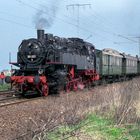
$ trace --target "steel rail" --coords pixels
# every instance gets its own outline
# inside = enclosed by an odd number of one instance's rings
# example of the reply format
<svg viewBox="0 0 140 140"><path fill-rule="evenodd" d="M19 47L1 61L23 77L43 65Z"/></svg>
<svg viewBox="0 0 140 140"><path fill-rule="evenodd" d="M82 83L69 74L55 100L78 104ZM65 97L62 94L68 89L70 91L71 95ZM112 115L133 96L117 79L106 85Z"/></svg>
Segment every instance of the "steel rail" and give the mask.
<svg viewBox="0 0 140 140"><path fill-rule="evenodd" d="M1 104L0 102L0 109L1 107L7 107L7 106L16 105L16 104L21 104L21 103L29 102L29 101L31 102L31 101L34 101L34 100L45 99L46 97L36 97L36 98L29 98L29 99L26 98L26 99L24 98L24 99L20 99L19 97L15 97L13 99L17 98L16 99L19 99L19 100L17 100L12 102L7 102L6 103L5 102ZM20 96L21 97L21 96ZM12 99L12 98L11 99Z"/></svg>

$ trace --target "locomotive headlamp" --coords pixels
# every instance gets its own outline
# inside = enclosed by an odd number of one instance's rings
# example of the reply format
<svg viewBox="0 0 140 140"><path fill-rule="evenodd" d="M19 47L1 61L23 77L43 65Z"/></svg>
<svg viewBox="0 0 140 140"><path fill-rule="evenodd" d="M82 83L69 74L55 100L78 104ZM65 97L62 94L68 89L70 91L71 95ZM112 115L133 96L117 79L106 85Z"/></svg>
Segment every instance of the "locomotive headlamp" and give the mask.
<svg viewBox="0 0 140 140"><path fill-rule="evenodd" d="M38 56L34 55L27 55L27 58L31 58L34 59Z"/></svg>
<svg viewBox="0 0 140 140"><path fill-rule="evenodd" d="M13 74L17 71L15 69L12 69L11 73Z"/></svg>
<svg viewBox="0 0 140 140"><path fill-rule="evenodd" d="M43 74L44 70L43 72L43 69L39 69L38 72L39 74Z"/></svg>

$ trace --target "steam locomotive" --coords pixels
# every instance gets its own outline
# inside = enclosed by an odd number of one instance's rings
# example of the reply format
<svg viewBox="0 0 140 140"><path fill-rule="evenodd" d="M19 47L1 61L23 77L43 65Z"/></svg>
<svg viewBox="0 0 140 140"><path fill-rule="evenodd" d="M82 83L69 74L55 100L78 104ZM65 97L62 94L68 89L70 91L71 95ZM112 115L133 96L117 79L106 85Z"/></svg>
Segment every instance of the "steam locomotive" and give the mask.
<svg viewBox="0 0 140 140"><path fill-rule="evenodd" d="M61 38L57 36L53 36L52 34L45 34L43 30L37 30L37 38L33 38L25 40L23 40L18 49L17 58L17 63L10 63L20 68L12 70L12 77L6 77L5 80L7 83L11 83L12 87L22 93L23 95L36 93L45 96L52 93L57 93L61 90L68 92L72 90L76 91L78 88L82 89L86 86L91 84L98 80L99 80L99 75L95 68L97 63L95 49L94 45L79 38Z"/></svg>
<svg viewBox="0 0 140 140"><path fill-rule="evenodd" d="M60 90L64 90L68 92L72 90L76 91L78 88L82 89L86 86L93 84L101 84L105 82L123 81L129 79L133 78L135 76L140 75L140 58L124 54L112 49L105 49L101 50L95 49L94 45L79 38L61 38L57 36L53 36L52 34L45 34L43 30L37 30L37 38L33 38L25 40L23 40L18 49L17 58L17 63L10 63L20 68L16 69L12 69L12 77L6 77L5 80L7 83L11 83L12 87L13 88L24 95L28 95L37 94L42 96L46 96L52 93L59 93Z"/></svg>

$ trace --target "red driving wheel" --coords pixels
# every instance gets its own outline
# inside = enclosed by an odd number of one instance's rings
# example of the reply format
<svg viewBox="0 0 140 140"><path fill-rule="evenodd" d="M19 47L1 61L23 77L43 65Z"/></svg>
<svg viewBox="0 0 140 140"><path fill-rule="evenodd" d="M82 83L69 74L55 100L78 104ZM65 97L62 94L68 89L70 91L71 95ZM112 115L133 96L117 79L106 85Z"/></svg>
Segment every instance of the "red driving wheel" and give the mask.
<svg viewBox="0 0 140 140"><path fill-rule="evenodd" d="M43 85L42 90L43 96L48 96L48 90L49 92L48 87L47 85Z"/></svg>
<svg viewBox="0 0 140 140"><path fill-rule="evenodd" d="M70 88L71 89L69 82L66 86L66 92L70 92Z"/></svg>
<svg viewBox="0 0 140 140"><path fill-rule="evenodd" d="M73 86L73 90L76 91L78 90L78 86L76 81Z"/></svg>

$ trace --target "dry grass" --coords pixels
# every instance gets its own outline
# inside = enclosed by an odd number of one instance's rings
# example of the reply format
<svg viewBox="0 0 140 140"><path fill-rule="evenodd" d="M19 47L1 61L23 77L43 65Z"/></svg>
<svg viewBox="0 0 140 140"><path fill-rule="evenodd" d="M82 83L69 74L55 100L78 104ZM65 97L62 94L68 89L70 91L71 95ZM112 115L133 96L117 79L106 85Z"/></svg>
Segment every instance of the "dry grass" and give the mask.
<svg viewBox="0 0 140 140"><path fill-rule="evenodd" d="M52 131L61 126L65 127L70 126L74 124L78 124L80 121L84 119L86 115L93 112L100 115L104 115L107 118L113 118L116 123L117 126L124 124L137 123L140 119L140 79L136 78L131 81L120 83L116 83L105 86L99 86L93 89L85 89L84 91L74 92L73 92L69 94L63 94L58 97L58 96L51 97L53 96L51 96L47 98L46 102L41 102L36 105L34 104L35 107L39 104L41 105L38 109L34 108L34 109L30 115L30 116L26 121L24 125L17 131L16 136L16 140L22 140L26 139L26 140L34 138L35 140L38 139L42 140L46 134ZM81 134L83 138L87 134ZM21 125L20 122L24 121L22 120L17 124Z"/></svg>
<svg viewBox="0 0 140 140"><path fill-rule="evenodd" d="M58 121L58 126L59 126L61 121L61 125L72 125L77 123L84 118L85 114L93 112L95 112L98 114L100 114L110 118L110 117L114 118L114 120L116 123L116 125L121 125L125 123L125 124L136 123L140 120L140 115L139 117L140 112L139 105L140 107L139 101L140 103L140 85L139 83L140 79L136 77L136 79L127 82L111 84L112 85L105 86L101 88L98 87L93 90L87 91L85 93L81 92L78 96L78 93L71 93L71 95L62 96L61 99L62 97L61 103L58 103L62 114L63 114ZM46 130L45 133L47 133Z"/></svg>

